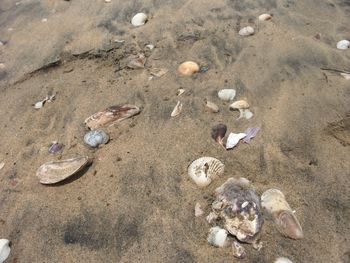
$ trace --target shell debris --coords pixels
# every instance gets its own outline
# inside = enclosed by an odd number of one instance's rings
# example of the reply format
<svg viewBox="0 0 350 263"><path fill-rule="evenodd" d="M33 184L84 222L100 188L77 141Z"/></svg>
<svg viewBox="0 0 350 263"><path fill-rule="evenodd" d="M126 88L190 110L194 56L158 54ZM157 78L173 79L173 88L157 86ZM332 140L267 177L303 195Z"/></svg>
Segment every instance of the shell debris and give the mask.
<svg viewBox="0 0 350 263"><path fill-rule="evenodd" d="M171 114L171 117L175 117L179 115L181 113L182 109L182 103L179 101L178 101Z"/></svg>

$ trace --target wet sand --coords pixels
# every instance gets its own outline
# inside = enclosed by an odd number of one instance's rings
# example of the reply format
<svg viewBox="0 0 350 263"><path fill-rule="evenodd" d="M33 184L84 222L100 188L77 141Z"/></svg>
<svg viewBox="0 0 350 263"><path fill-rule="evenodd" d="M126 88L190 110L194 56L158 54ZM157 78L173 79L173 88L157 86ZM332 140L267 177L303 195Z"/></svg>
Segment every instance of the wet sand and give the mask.
<svg viewBox="0 0 350 263"><path fill-rule="evenodd" d="M336 50L336 41L350 39L349 2L344 0L316 1L277 0L261 1L206 0L178 1L126 1L114 0L110 3L78 0L64 1L22 1L17 6L14 1L5 0L0 2L0 40L7 43L0 47L1 62L7 66L0 74L1 161L6 163L0 171L0 238L11 239L12 249L9 262L240 262L233 258L230 248L213 248L206 241L209 226L204 217L194 218L194 203L210 204L214 190L230 177L247 177L259 193L274 187L282 190L301 223L305 237L297 241L282 237L271 221L266 218L260 236L264 247L259 251L246 244L247 256L242 262L271 262L279 256L289 257L293 262L323 262L350 263L350 186L349 146L350 142L350 83L338 74L320 68L350 69L350 50ZM97 150L84 146L83 137L87 129L83 122L88 116L109 106L124 103L134 104L142 108L141 114L106 129L112 141ZM53 186L42 186L35 175L39 166L48 161L74 157L81 154L96 158L90 168L64 183ZM213 156L226 165L224 175L205 189L199 189L187 176L187 167L191 161L202 156ZM231 151L225 151L210 138L210 128L217 123L226 123L229 132L243 132L247 127L261 126L261 131L251 144L240 144ZM251 120L236 120L239 114L228 109L229 104L218 100L217 91L223 88L234 88L237 92L236 99L247 98L255 115ZM177 65L186 60L193 60L208 67L209 71L189 77L180 77L176 71ZM141 52L147 56L146 69L132 70L125 67L127 56ZM135 29L128 22L136 12L145 12L151 16L146 25ZM56 91L56 100L37 110L31 105ZM53 155L48 153L48 147L53 140L65 144L63 152ZM220 106L220 112L215 114L205 111L204 102L205 97ZM244 38L238 35L238 29L250 25L257 31L253 36ZM164 76L149 80L150 68L165 68L169 70ZM170 114L179 99L183 105L183 113L172 119ZM274 14L272 21L258 22L257 16L266 12ZM175 96L179 87L186 90L182 97ZM151 52L144 45L155 44ZM126 40L115 44L112 39ZM320 39L313 37L319 33Z"/></svg>

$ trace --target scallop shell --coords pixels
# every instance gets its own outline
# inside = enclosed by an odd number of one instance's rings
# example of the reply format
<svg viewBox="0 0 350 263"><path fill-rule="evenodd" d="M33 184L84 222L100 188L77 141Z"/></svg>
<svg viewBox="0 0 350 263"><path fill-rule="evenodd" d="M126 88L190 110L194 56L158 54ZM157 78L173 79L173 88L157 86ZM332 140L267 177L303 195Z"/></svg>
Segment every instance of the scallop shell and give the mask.
<svg viewBox="0 0 350 263"><path fill-rule="evenodd" d="M251 186L248 179L242 178L237 179L233 178L229 178L223 185L216 189L215 194L216 194L216 198L212 205L213 210L224 223L226 230L233 235L240 241L250 243L254 241L261 229L263 221L260 205L260 199L253 188Z"/></svg>
<svg viewBox="0 0 350 263"><path fill-rule="evenodd" d="M218 96L221 100L228 101L233 100L235 98L236 92L234 89L223 89L218 92Z"/></svg>
<svg viewBox="0 0 350 263"><path fill-rule="evenodd" d="M210 228L207 240L209 244L210 244L217 247L223 247L227 246L228 241L227 237L228 233L225 229L223 229L217 226L215 227Z"/></svg>
<svg viewBox="0 0 350 263"><path fill-rule="evenodd" d="M212 157L201 157L190 164L188 168L188 174L199 187L205 187L209 185L212 181L213 180L220 176L224 173L224 167L225 167L223 163L217 159Z"/></svg>
<svg viewBox="0 0 350 263"><path fill-rule="evenodd" d="M0 263L3 263L8 257L10 253L11 249L9 246L9 240L5 239L0 239Z"/></svg>
<svg viewBox="0 0 350 263"><path fill-rule="evenodd" d="M199 71L199 66L196 62L190 61L186 61L179 65L178 70L179 74L186 76L190 76Z"/></svg>
<svg viewBox="0 0 350 263"><path fill-rule="evenodd" d="M84 142L88 145L94 148L99 146L100 144L104 144L108 143L109 139L109 135L104 132L103 130L99 129L94 129L96 130L92 130L86 133L84 137Z"/></svg>
<svg viewBox="0 0 350 263"><path fill-rule="evenodd" d="M177 116L181 113L182 109L182 103L179 101L178 101L171 114L171 117L173 117Z"/></svg>
<svg viewBox="0 0 350 263"><path fill-rule="evenodd" d="M80 157L69 159L58 161L54 161L48 162L40 166L37 171L36 174L42 184L53 184L62 181L76 173L89 164L91 160L86 156Z"/></svg>
<svg viewBox="0 0 350 263"><path fill-rule="evenodd" d="M233 102L230 106L229 105L230 109L246 109L250 107L248 106L250 106L246 100L240 100Z"/></svg>
<svg viewBox="0 0 350 263"><path fill-rule="evenodd" d="M219 107L214 103L210 101L206 100L205 99L206 107L210 112L215 113L219 112Z"/></svg>
<svg viewBox="0 0 350 263"><path fill-rule="evenodd" d="M272 15L270 14L263 14L259 16L259 20L262 21L267 21L272 19Z"/></svg>
<svg viewBox="0 0 350 263"><path fill-rule="evenodd" d="M136 27L144 25L147 21L148 17L145 13L136 13L138 14L134 15L131 21L131 24Z"/></svg>
<svg viewBox="0 0 350 263"><path fill-rule="evenodd" d="M349 48L350 46L350 41L346 40L342 40L337 43L337 48L343 50L345 50Z"/></svg>
<svg viewBox="0 0 350 263"><path fill-rule="evenodd" d="M243 28L239 31L239 35L244 36L249 36L254 34L254 28L250 26L248 26Z"/></svg>
<svg viewBox="0 0 350 263"><path fill-rule="evenodd" d="M133 116L139 113L140 111L139 107L138 107L134 105L130 105L126 104L127 105L120 105L112 106L103 111L99 112L96 113L89 117L85 120L85 124L91 129L97 129L103 127L110 126L116 123Z"/></svg>
<svg viewBox="0 0 350 263"><path fill-rule="evenodd" d="M284 235L290 238L295 239L299 239L303 238L303 232L300 224L289 205L285 198L284 194L280 190L276 189L269 189L262 194L261 199L262 203L262 207L273 217L279 231Z"/></svg>

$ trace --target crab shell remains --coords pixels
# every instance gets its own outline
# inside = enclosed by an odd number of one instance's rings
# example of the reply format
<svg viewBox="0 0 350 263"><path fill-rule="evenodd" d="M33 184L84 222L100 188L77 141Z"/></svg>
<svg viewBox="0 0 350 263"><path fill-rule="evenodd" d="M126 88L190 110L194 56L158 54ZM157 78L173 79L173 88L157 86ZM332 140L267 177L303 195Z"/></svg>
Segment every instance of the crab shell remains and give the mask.
<svg viewBox="0 0 350 263"><path fill-rule="evenodd" d="M125 105L119 105L111 106L104 110L105 111L98 112L87 118L85 121L86 126L91 129L91 130L96 129L103 127L110 126L116 123L140 113L140 108L134 105L131 105L127 104Z"/></svg>
<svg viewBox="0 0 350 263"><path fill-rule="evenodd" d="M190 164L188 168L188 174L199 187L205 187L209 185L212 181L213 180L220 176L224 173L224 167L225 167L223 163L217 159L212 157L201 157Z"/></svg>

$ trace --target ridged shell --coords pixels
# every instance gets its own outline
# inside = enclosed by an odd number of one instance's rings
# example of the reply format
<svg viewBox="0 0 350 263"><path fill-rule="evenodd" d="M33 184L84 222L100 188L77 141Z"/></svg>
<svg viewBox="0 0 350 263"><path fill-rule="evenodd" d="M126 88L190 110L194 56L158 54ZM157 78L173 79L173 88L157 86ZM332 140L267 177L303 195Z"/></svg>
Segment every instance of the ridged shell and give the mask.
<svg viewBox="0 0 350 263"><path fill-rule="evenodd" d="M99 112L96 113L89 117L85 120L85 124L91 129L97 129L103 127L110 126L116 123L133 116L139 113L140 109L136 106L135 105L131 105L125 104L127 105L120 105L112 106L103 111Z"/></svg>
<svg viewBox="0 0 350 263"><path fill-rule="evenodd" d="M236 92L234 89L223 89L218 92L218 96L221 100L228 101L233 100L235 98Z"/></svg>
<svg viewBox="0 0 350 263"><path fill-rule="evenodd" d="M90 163L89 157L86 156L82 157L73 158L59 161L54 161L48 162L40 166L37 171L36 174L42 184L53 184L62 181L71 176L79 171L88 164Z"/></svg>
<svg viewBox="0 0 350 263"><path fill-rule="evenodd" d="M178 70L179 74L186 76L190 76L199 71L199 66L196 62L190 61L186 61L179 65Z"/></svg>
<svg viewBox="0 0 350 263"><path fill-rule="evenodd" d="M229 107L232 109L246 109L250 107L248 106L250 106L246 100L240 100L233 102Z"/></svg>
<svg viewBox="0 0 350 263"><path fill-rule="evenodd" d="M262 194L261 199L262 203L262 207L273 217L278 229L280 233L290 238L295 239L299 239L303 238L303 232L300 224L289 205L285 198L284 194L280 190L276 189L269 189Z"/></svg>
<svg viewBox="0 0 350 263"><path fill-rule="evenodd" d="M9 246L9 240L5 239L0 239L0 263L4 262L8 257L10 253L11 250Z"/></svg>
<svg viewBox="0 0 350 263"><path fill-rule="evenodd" d="M136 13L138 14L134 15L131 21L131 24L136 27L141 26L145 24L148 18L148 16L144 13Z"/></svg>
<svg viewBox="0 0 350 263"><path fill-rule="evenodd" d="M217 159L212 157L201 157L190 164L188 168L188 174L199 187L205 187L209 185L212 181L218 177L220 177L224 172L224 167L225 167L223 163Z"/></svg>
<svg viewBox="0 0 350 263"><path fill-rule="evenodd" d="M239 35L244 36L249 36L254 34L254 28L253 28L249 26L243 28L239 31Z"/></svg>

